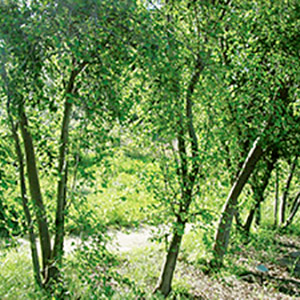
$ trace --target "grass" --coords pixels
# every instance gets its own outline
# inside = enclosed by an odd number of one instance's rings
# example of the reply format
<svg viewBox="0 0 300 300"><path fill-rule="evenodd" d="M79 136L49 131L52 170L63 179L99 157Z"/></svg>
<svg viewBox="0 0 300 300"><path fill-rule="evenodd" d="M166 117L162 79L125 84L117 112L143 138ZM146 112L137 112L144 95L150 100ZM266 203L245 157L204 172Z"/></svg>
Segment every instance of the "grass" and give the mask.
<svg viewBox="0 0 300 300"><path fill-rule="evenodd" d="M33 277L32 270L31 260L30 256L28 252L24 251L18 247L3 251L0 255L0 299L5 300L18 299L22 300L33 299L45 299L45 295L40 291L38 290L33 281Z"/></svg>
<svg viewBox="0 0 300 300"><path fill-rule="evenodd" d="M7 300L15 299L26 300L47 300L64 299L99 300L103 299L108 300L123 300L140 299L139 297L147 297L147 299L158 299L158 297L152 297L151 292L145 284L148 282L148 278L152 278L152 285L159 273L151 267L158 266L157 263L153 264L153 256L152 261L144 260L144 254L151 258L152 248L134 251L130 258L122 257L114 267L112 266L107 269L108 264L105 258L105 254L101 253L101 249L92 246L88 249L83 249L75 254L66 258L63 270L63 276L65 283L64 288L68 291L62 299L58 294L59 287L50 295L38 289L33 280L31 260L29 250L24 252L24 247L17 246L17 247L2 250L0 258L0 300ZM123 276L119 268L122 261L123 270L129 271ZM128 264L123 262L130 259L131 271L127 268ZM153 272L153 276L148 276ZM137 280L137 284L132 281ZM140 277L140 281L136 278Z"/></svg>
<svg viewBox="0 0 300 300"><path fill-rule="evenodd" d="M102 246L92 245L74 255L68 256L65 262L64 272L65 286L69 292L69 299L107 299L118 300L143 299L157 299L151 293L157 282L165 254L164 245L160 243L134 249L117 257L108 255ZM199 228L187 233L183 241L182 249L177 265L173 283L173 291L169 299L176 296L176 299L191 299L206 289L204 293L208 295L216 287L219 293L208 299L220 299L222 289L228 293L233 289L237 295L240 289L252 289L256 296L260 295L265 299L263 295L269 295L274 298L280 286L274 281L270 282L263 287L256 283L252 285L244 282L240 277L248 271L253 270L258 263L269 265L274 265L274 259L281 253L277 241L278 233L273 234L267 229L263 229L259 232L252 235L250 243L232 248L226 259L226 268L208 277L201 272L201 259L206 258L207 250L201 240L205 232ZM29 251L24 251L24 247L17 246L8 248L3 243L0 258L0 299L55 299L49 297L37 289L33 282L31 261ZM297 243L294 236L286 237ZM251 299L249 295L244 299ZM266 249L266 244L271 246Z"/></svg>
<svg viewBox="0 0 300 300"><path fill-rule="evenodd" d="M94 174L95 179L92 187L88 188L83 184L78 189L75 204L70 207L70 218L72 221L67 225L72 232L81 231L83 228L77 228L78 224L86 223L87 213L91 212L95 215L97 220L91 220L91 224L95 221L105 226L120 227L132 227L149 221L151 212L153 218L153 205L157 202L153 197L152 187L148 185L147 176L157 172L157 166L153 163L145 159L133 158L121 152L114 156L105 158L107 160L102 162L103 168L92 166L85 172Z"/></svg>
<svg viewBox="0 0 300 300"><path fill-rule="evenodd" d="M75 195L75 201L70 207L66 227L68 232L79 233L84 232L90 234L108 227L127 227L138 226L153 220L160 213L159 209L153 210L153 206L158 203L154 196L154 189L159 188L158 166L148 157L135 152L125 151L103 159L100 166L96 166L88 158L85 162L84 179L80 179ZM276 265L276 260L282 253L282 249L278 245L279 235L284 235L292 240L299 239L300 233L300 218L285 231L274 231L269 225L273 221L269 218L264 218L261 228L250 235L250 242L246 245L242 244L244 240L233 231L232 243L225 261L226 267L210 278L204 276L201 272L210 257L215 227L216 223L206 224L199 224L184 236L173 284L173 292L170 298L176 295L176 299L190 299L191 290L203 288L196 281L200 278L205 281L209 279L212 285L217 281L222 282L221 290L224 286L230 289L237 282L241 282L239 276L260 263ZM157 282L165 253L163 244L159 244L135 249L127 253L123 253L109 269L105 269L106 256L97 248L91 255L84 251L80 254L67 258L64 270L64 276L70 299L124 299L155 299L151 293ZM33 281L32 268L30 255L20 247L10 247L4 242L0 240L0 299L49 299L49 296L38 290ZM54 186L49 186L45 198L50 211L54 212ZM48 182L43 181L43 185L47 191ZM95 179L91 182L91 174ZM235 278L232 282L227 278Z"/></svg>

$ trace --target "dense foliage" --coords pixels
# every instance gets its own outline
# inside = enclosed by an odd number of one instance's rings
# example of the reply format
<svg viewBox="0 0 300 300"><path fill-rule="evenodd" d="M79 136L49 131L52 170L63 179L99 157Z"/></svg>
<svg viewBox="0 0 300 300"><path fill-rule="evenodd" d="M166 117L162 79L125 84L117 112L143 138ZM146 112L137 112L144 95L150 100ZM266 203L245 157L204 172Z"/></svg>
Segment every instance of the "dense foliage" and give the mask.
<svg viewBox="0 0 300 300"><path fill-rule="evenodd" d="M299 58L300 6L298 1L189 1L166 0L162 1L38 0L24 1L0 1L0 233L3 244L0 249L0 265L7 255L7 264L21 273L24 257L16 255L15 266L8 248L19 243L22 238L29 239L36 293L21 296L21 291L11 294L0 291L0 298L19 297L54 297L61 299L84 297L88 299L140 299L151 297L169 297L179 256L189 264L208 273L220 271L237 248L255 245L259 248L266 237L265 229L273 235L299 233L300 192L299 188L300 112L299 96L300 62ZM115 228L141 227L146 225L151 226L165 256L160 277L156 270L150 274L122 266L123 257L110 250L111 230ZM71 257L66 249L71 234L81 242ZM143 252L155 260L156 250L147 249ZM5 267L2 280L6 282L10 267ZM181 281L174 284L180 294Z"/></svg>

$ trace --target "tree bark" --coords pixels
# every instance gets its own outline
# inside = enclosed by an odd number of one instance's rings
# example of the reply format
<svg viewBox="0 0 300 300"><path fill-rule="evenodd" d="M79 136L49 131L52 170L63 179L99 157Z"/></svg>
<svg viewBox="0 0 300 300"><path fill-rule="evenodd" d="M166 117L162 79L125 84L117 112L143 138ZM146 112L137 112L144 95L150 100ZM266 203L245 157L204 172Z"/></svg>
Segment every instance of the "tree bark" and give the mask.
<svg viewBox="0 0 300 300"><path fill-rule="evenodd" d="M293 202L293 203L290 214L284 226L283 227L283 228L287 228L292 222L300 206L300 191L299 191L296 196Z"/></svg>
<svg viewBox="0 0 300 300"><path fill-rule="evenodd" d="M56 227L55 240L53 252L53 258L60 266L62 259L63 252L64 234L64 218L65 214L66 198L67 183L68 175L68 165L66 157L67 153L67 149L69 132L69 126L72 107L72 104L68 102L67 98L65 104L64 116L62 125L60 142L59 157L59 163L58 170L59 178L57 190L57 196L56 219L55 223Z"/></svg>
<svg viewBox="0 0 300 300"><path fill-rule="evenodd" d="M262 178L253 178L253 180L252 184L251 184L254 195L255 203L254 207L250 210L248 217L244 226L243 226L246 233L247 234L249 234L252 223L254 219L255 213L256 215L256 225L259 226L260 224L260 206L264 199L264 193L269 183L273 169L274 169L276 162L278 158L277 150L273 150L272 154L270 158L271 159L266 159L266 170L265 170Z"/></svg>
<svg viewBox="0 0 300 300"><path fill-rule="evenodd" d="M223 258L226 253L230 236L231 227L233 218L235 211L238 198L249 178L254 169L256 164L262 156L264 152L262 148L259 144L261 138L257 138L252 148L249 153L247 158L229 194L223 209L216 234L214 246L213 251L213 258L210 264L213 267L220 267L223 263Z"/></svg>
<svg viewBox="0 0 300 300"><path fill-rule="evenodd" d="M6 221L5 211L4 206L2 202L2 200L0 197L0 237L7 237L9 234L9 232L5 225ZM0 181L1 179L1 173L0 175Z"/></svg>
<svg viewBox="0 0 300 300"><path fill-rule="evenodd" d="M276 169L275 187L275 191L274 208L274 227L276 228L278 224L278 216L279 198L279 176L278 171L279 173L278 166L277 164Z"/></svg>
<svg viewBox="0 0 300 300"><path fill-rule="evenodd" d="M40 273L40 267L37 249L36 244L36 237L34 231L33 221L31 215L28 205L26 184L24 168L24 161L18 134L11 117L10 117L11 128L15 144L15 150L17 155L19 167L19 176L21 192L21 196L23 209L25 215L26 223L29 234L30 243L32 260L33 265L34 277L37 284L41 287L43 287L43 285Z"/></svg>
<svg viewBox="0 0 300 300"><path fill-rule="evenodd" d="M197 58L193 75L187 89L186 100L185 115L187 122L185 126L181 113L178 123L179 132L178 133L178 150L181 164L179 172L181 187L181 201L179 206L179 210L176 214L176 222L173 229L173 235L167 255L158 284L154 291L154 293L160 292L164 297L167 297L171 290L171 286L174 273L186 222L186 216L189 212L189 208L193 198L192 194L199 171L198 152L198 141L193 122L193 111L192 109L193 105L192 98L194 90L204 66L203 66L200 54ZM188 157L185 136L186 131L188 133L191 150L191 164ZM189 171L189 164L192 165Z"/></svg>
<svg viewBox="0 0 300 300"><path fill-rule="evenodd" d="M281 224L283 225L285 221L286 211L286 207L288 196L290 186L294 173L297 164L297 160L298 158L297 156L291 166L291 169L289 175L287 179L286 186L285 186L281 201L280 221Z"/></svg>
<svg viewBox="0 0 300 300"><path fill-rule="evenodd" d="M161 275L157 286L154 291L154 293L160 292L164 297L168 296L171 290L171 286L177 260L185 227L185 223L177 217L177 221L173 229L173 235L167 254L166 259L164 263Z"/></svg>
<svg viewBox="0 0 300 300"><path fill-rule="evenodd" d="M5 84L7 96L7 112L12 134L14 139L15 151L16 151L19 168L19 175L21 194L22 203L23 209L25 215L26 223L29 235L33 267L34 277L37 284L41 287L43 287L40 270L40 266L38 254L36 244L36 237L34 231L34 227L33 222L29 208L28 203L27 191L26 184L25 173L24 169L25 169L24 159L20 143L19 134L18 136L17 127L13 120L10 109L10 104L12 100L13 96L8 80L7 74L5 66L5 59L3 59L1 67L1 76Z"/></svg>
<svg viewBox="0 0 300 300"><path fill-rule="evenodd" d="M58 170L58 175L59 177L57 189L56 211L55 228L55 239L53 251L52 256L52 260L55 265L56 266L51 269L51 273L53 273L53 277L57 278L59 274L57 266L61 266L62 261L65 229L64 231L66 200L67 189L68 171L68 164L67 157L69 138L69 127L71 119L72 108L73 102L72 96L70 96L74 94L74 88L76 76L80 73L87 64L87 61L82 62L76 69L75 66L76 60L73 57L73 64L74 68L71 73L65 92L65 98L63 119L62 123L60 139Z"/></svg>
<svg viewBox="0 0 300 300"><path fill-rule="evenodd" d="M67 189L68 171L68 164L67 157L69 138L69 127L71 119L73 100L71 95L74 95L75 89L75 80L77 76L85 67L88 63L87 61L83 61L76 69L75 67L76 61L73 57L73 64L74 68L71 73L68 83L66 87L65 94L64 112L61 130L59 154L58 173L59 178L58 183L57 190L56 213L56 219L55 221L56 229L54 246L52 255L52 259L55 265L61 265L63 253L64 237L65 230L64 229L65 218L66 200ZM51 270L54 277L58 278L58 270L56 266Z"/></svg>
<svg viewBox="0 0 300 300"><path fill-rule="evenodd" d="M47 220L45 208L43 203L39 180L38 171L36 163L36 159L35 154L32 137L28 129L28 123L26 115L23 109L22 105L20 105L20 126L23 139L26 159L26 164L29 184L31 197L34 203L36 212L36 216L38 224L41 248L43 268L43 275L46 281L47 281L51 255L51 243Z"/></svg>

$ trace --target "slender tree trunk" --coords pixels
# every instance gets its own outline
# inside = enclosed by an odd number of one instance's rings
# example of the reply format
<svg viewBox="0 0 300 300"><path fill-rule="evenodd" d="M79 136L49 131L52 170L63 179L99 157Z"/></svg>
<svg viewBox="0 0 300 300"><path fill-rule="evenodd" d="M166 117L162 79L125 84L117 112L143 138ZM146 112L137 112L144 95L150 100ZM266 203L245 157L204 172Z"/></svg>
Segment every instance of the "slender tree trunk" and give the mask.
<svg viewBox="0 0 300 300"><path fill-rule="evenodd" d="M275 194L274 205L274 227L276 228L278 224L278 216L279 198L279 175L278 164L276 167L275 190Z"/></svg>
<svg viewBox="0 0 300 300"><path fill-rule="evenodd" d="M26 184L24 168L24 161L18 134L14 124L12 120L11 115L10 118L11 127L15 144L15 148L18 160L19 168L19 176L21 191L21 195L23 210L25 215L26 223L29 234L30 243L32 259L34 275L35 280L40 287L44 287L43 286L40 274L40 267L37 249L36 244L36 240L33 223L30 211L28 205Z"/></svg>
<svg viewBox="0 0 300 300"><path fill-rule="evenodd" d="M178 256L185 227L185 223L178 217L173 229L173 234L172 238L163 267L159 281L157 286L155 289L154 293L159 292L165 297L167 297L171 290L171 286L174 273Z"/></svg>
<svg viewBox="0 0 300 300"><path fill-rule="evenodd" d="M36 163L36 158L31 134L28 130L28 123L26 115L22 107L20 107L20 126L24 144L26 160L27 171L30 190L30 193L35 206L37 220L38 224L40 240L42 257L43 269L43 275L46 282L48 279L48 271L50 263L51 253L51 244L50 237L47 220L45 208L43 203L39 180L38 171Z"/></svg>
<svg viewBox="0 0 300 300"><path fill-rule="evenodd" d="M262 203L264 199L261 199L260 203L259 201L258 204L256 208L255 220L255 224L258 228L260 226L261 222L261 203Z"/></svg>
<svg viewBox="0 0 300 300"><path fill-rule="evenodd" d="M52 275L55 280L58 278L59 272L57 266L60 266L62 262L64 239L65 230L64 230L66 202L67 187L68 173L68 164L67 157L69 138L69 128L71 117L73 99L69 95L74 95L75 89L75 81L76 77L85 67L89 63L86 61L84 61L75 69L76 61L73 57L72 65L73 63L74 68L71 73L65 92L64 112L61 130L60 140L58 170L59 177L57 189L56 211L55 228L55 239L54 246L52 254L52 260L55 265L51 270Z"/></svg>
<svg viewBox="0 0 300 300"><path fill-rule="evenodd" d="M300 191L299 191L296 196L293 203L290 213L290 214L284 226L283 227L283 228L287 228L292 222L300 206Z"/></svg>
<svg viewBox="0 0 300 300"><path fill-rule="evenodd" d="M223 258L226 253L229 241L232 222L235 211L238 198L249 178L254 169L256 164L262 156L264 151L259 144L260 139L258 137L250 151L241 171L232 188L225 203L216 234L214 246L213 251L214 258L211 262L211 267L220 267L223 262Z"/></svg>
<svg viewBox="0 0 300 300"><path fill-rule="evenodd" d="M173 229L173 235L159 281L154 293L159 292L165 297L167 297L171 290L171 286L174 273L186 222L185 218L189 211L189 208L193 198L192 194L199 171L198 152L198 141L193 122L193 113L192 109L193 105L192 98L194 90L204 66L203 66L200 54L197 58L194 73L189 84L187 89L185 113L187 124L185 125L182 118L182 115L180 115L178 127L179 127L178 138L179 158L180 156L181 165L179 173L181 177L181 189L182 201L180 204L179 211L176 217L177 219ZM187 129L191 150L191 163L189 162L188 157L185 136L185 129ZM191 165L191 169L189 172L189 163Z"/></svg>
<svg viewBox="0 0 300 300"><path fill-rule="evenodd" d="M290 186L294 173L297 163L297 161L298 157L296 157L293 163L292 163L290 172L284 190L281 201L281 206L280 219L280 223L283 225L285 221L286 210L288 195Z"/></svg>
<svg viewBox="0 0 300 300"><path fill-rule="evenodd" d="M56 220L56 230L54 247L53 252L53 258L60 266L62 259L63 252L64 234L64 223L66 200L67 181L68 175L68 165L66 157L67 154L68 144L69 128L71 112L72 108L72 104L66 99L64 112L64 116L62 125L60 141L58 174L60 178L58 182L57 195Z"/></svg>
<svg viewBox="0 0 300 300"><path fill-rule="evenodd" d="M10 104L12 100L13 95L9 85L8 79L5 66L5 58L2 62L1 69L2 69L1 76L5 84L7 96L7 112L15 146L15 149L17 156L19 168L19 175L21 194L22 203L23 209L25 215L26 223L29 235L33 267L34 277L37 284L41 287L43 287L40 270L40 266L38 254L36 244L36 237L34 231L34 227L33 222L29 208L28 203L27 191L26 186L24 159L23 154L21 148L20 141L16 126L13 120L10 109Z"/></svg>
<svg viewBox="0 0 300 300"><path fill-rule="evenodd" d="M272 153L271 157L266 159L266 166L262 178L257 177L258 175L253 180L252 184L251 184L254 196L255 201L255 205L254 206L250 211L246 222L244 226L244 229L247 234L249 234L252 223L254 219L255 213L256 215L256 225L259 226L260 224L260 210L261 204L264 200L264 193L269 183L273 169L274 169L278 156L277 150L276 149L272 151Z"/></svg>
<svg viewBox="0 0 300 300"><path fill-rule="evenodd" d="M247 218L246 221L245 225L243 227L244 230L246 235L249 235L251 226L254 218L256 208L257 202L255 206L256 207L251 208Z"/></svg>

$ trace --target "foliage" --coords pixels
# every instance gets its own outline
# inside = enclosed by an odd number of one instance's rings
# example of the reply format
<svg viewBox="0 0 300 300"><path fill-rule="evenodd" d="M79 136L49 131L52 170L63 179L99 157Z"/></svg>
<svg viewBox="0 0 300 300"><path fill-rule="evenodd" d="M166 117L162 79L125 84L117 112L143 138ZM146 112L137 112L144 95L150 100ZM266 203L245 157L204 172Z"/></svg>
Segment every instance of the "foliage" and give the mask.
<svg viewBox="0 0 300 300"><path fill-rule="evenodd" d="M14 251L20 248L1 251L0 299L17 298L60 296L88 299L160 297L150 295L158 277L163 254L168 255L156 290L166 296L170 293L180 299L189 293L191 284L178 278L184 264L196 266L206 264L214 251L214 233L222 231L222 223L216 231L218 215L229 216L226 222L227 241L222 246L225 254L228 243L229 249L225 262L233 274L242 271L232 265L236 253L263 249L265 245L270 245L267 253L272 261L279 249L274 241L279 234L297 235L299 230L299 142L300 135L299 90L299 46L300 9L298 1L211 1L169 0L163 1L33 0L29 1L0 1L0 234L8 241L28 235L32 252L33 274L27 254ZM118 259L108 251L104 233L113 228L141 227L146 223L160 231L156 240L166 242L166 247L140 248ZM242 184L235 202L221 213L226 196L228 200L247 164L247 154L257 140L261 154ZM72 234L83 240L80 250L66 260L63 254L64 238ZM36 236L40 238L41 254L36 249ZM273 228L280 213L281 219L280 228ZM42 289L34 285L28 278L33 276ZM228 241L234 217L236 222L231 234L232 242ZM171 286L173 273L176 274L172 293ZM179 273L174 269L179 256Z"/></svg>

